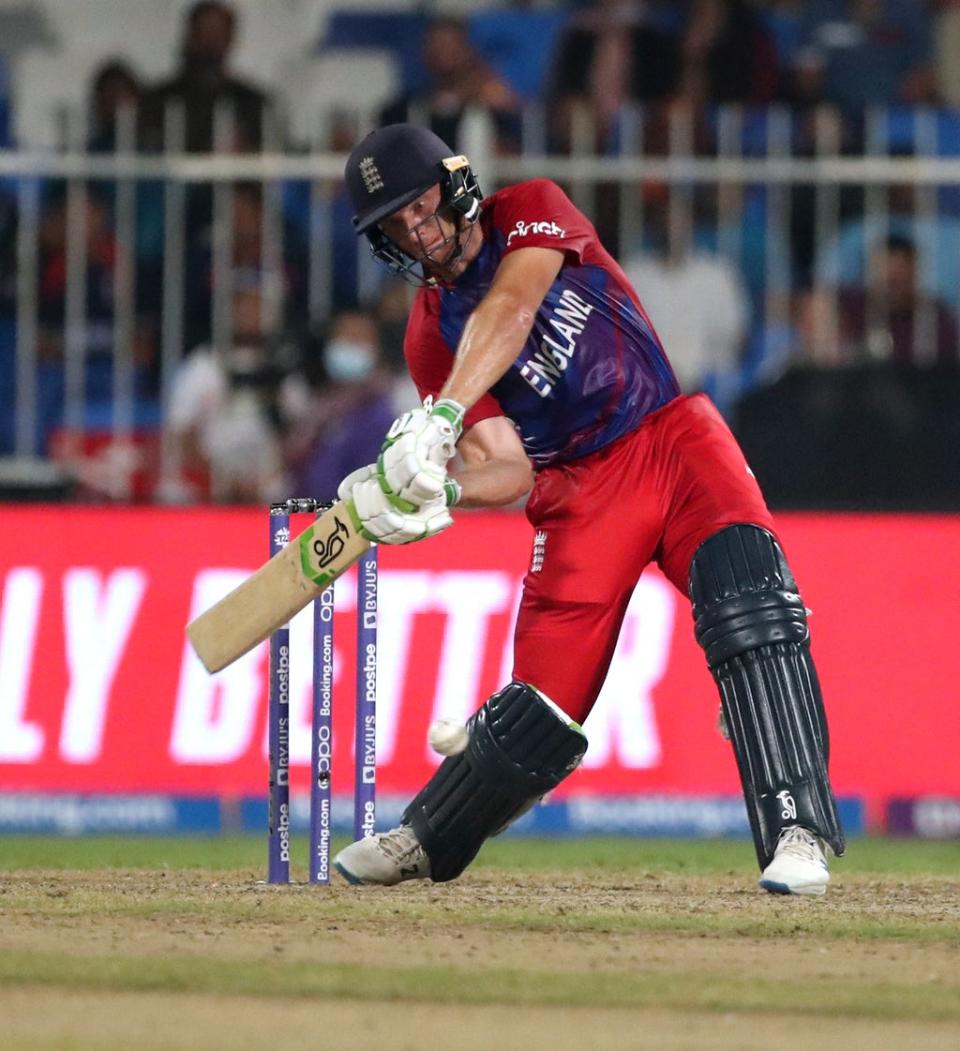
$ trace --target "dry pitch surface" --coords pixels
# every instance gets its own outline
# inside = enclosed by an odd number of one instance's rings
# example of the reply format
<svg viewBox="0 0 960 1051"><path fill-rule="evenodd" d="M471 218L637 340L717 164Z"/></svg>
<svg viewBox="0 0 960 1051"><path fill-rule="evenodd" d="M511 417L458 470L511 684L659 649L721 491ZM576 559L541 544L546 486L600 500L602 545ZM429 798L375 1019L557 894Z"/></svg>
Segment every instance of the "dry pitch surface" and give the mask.
<svg viewBox="0 0 960 1051"><path fill-rule="evenodd" d="M0 839L0 1045L3 1051L310 1048L525 1051L600 1048L725 1048L960 1049L960 844L854 843L848 860L835 864L835 885L824 900L780 899L756 891L749 845L599 842L568 844L493 843L476 867L454 885L410 884L394 890L258 886L262 844L253 840L207 842L29 841Z"/></svg>

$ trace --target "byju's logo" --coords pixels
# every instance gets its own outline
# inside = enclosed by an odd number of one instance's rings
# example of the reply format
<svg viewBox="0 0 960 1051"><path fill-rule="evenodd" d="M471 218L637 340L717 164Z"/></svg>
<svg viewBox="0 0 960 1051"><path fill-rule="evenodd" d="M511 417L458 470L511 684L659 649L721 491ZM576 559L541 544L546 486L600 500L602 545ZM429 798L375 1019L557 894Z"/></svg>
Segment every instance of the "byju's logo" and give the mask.
<svg viewBox="0 0 960 1051"><path fill-rule="evenodd" d="M527 223L519 219L514 228L508 233L507 244L509 246L514 237L521 238L534 234L541 234L550 236L561 237L565 236L565 230L552 221L543 221Z"/></svg>
<svg viewBox="0 0 960 1051"><path fill-rule="evenodd" d="M776 798L781 803L781 818L788 820L795 820L797 817L797 812L795 800L788 790L783 790L777 794Z"/></svg>

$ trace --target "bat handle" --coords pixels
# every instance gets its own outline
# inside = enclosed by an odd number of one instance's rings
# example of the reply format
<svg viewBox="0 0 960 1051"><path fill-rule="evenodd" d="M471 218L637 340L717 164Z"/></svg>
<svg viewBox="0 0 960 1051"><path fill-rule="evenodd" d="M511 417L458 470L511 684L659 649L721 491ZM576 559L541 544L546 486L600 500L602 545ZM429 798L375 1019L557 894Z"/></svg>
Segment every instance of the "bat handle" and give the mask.
<svg viewBox="0 0 960 1051"><path fill-rule="evenodd" d="M329 510L333 507L333 502L306 497L297 497L270 504L271 514L278 515L286 514L307 513L317 514Z"/></svg>

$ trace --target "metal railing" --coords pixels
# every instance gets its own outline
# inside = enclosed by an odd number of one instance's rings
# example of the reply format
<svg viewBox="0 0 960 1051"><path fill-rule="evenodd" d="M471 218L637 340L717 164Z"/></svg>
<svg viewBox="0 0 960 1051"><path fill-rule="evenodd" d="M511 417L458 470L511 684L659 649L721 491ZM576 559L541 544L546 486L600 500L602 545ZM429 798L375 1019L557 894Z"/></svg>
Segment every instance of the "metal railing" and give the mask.
<svg viewBox="0 0 960 1051"><path fill-rule="evenodd" d="M154 396L162 407L177 367L187 350L184 265L191 239L189 196L196 188L206 188L212 199L210 339L215 347L231 340L232 214L238 185L254 182L262 189L261 269L265 313L277 314L282 300L287 228L285 192L295 185L305 203L298 217L306 246L304 322L321 323L337 305L334 279L339 266L356 266L355 297L362 301L377 293L381 277L361 244L346 250L342 228L337 252L356 252L352 259L335 253L337 209L345 154L283 151L274 135L264 134L264 152L244 155L183 153L184 114L172 106L166 115L166 154L138 154L135 115L127 112L118 117L113 154L87 153L74 133L69 147L58 153L0 151L0 174L14 190L16 211L14 352L10 363L15 412L10 453L25 457L43 452L40 406L43 380L38 278L46 186L61 182L65 188L65 287L62 328L63 430L81 433L86 422L90 282L88 193L92 187L108 187L112 200L110 233L114 243L108 343L112 380L109 428L119 437L131 435L137 420L138 206L148 188L163 201L158 311L159 349ZM901 156L903 141L893 135L893 115L881 110L868 115L863 126L863 155L842 155L840 128L833 113L816 116L798 153L799 115L776 107L759 114L730 107L714 115L708 151L698 145L695 119L675 114L657 153L648 148L649 114L638 108L625 108L607 149L597 152L597 131L586 111L574 112L566 153L551 152L544 108L532 105L522 114L519 155L498 152L491 123L483 112L471 114L458 147L469 154L485 189L544 175L566 186L575 202L590 216L607 215L610 235L621 258L646 250L651 212L640 191L659 186L658 209L666 218L667 249L679 247L695 223L698 197L710 196L718 252L741 267L751 223L762 224L761 258L752 290L753 319L762 361L774 358L773 342L790 324L792 299L800 279L789 239L792 193L805 186L813 196L811 242L815 280L837 242L843 222L840 194L848 187L862 194L861 211L880 229L890 228L890 188L908 187L913 217L925 233L919 251L928 258L937 256L943 190L960 188L960 157L942 156L942 121L958 118L928 110L911 112L910 156ZM928 304L915 317L917 343L930 343L932 319ZM218 114L214 141L228 143L230 114ZM960 285L947 305L954 312L960 304Z"/></svg>

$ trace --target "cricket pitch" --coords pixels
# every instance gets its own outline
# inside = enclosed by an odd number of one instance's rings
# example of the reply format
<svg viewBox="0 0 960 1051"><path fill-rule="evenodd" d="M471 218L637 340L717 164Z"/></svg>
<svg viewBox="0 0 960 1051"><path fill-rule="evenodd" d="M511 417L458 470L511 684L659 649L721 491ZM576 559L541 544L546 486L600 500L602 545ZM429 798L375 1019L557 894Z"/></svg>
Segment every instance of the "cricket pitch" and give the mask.
<svg viewBox="0 0 960 1051"><path fill-rule="evenodd" d="M250 1049L276 1046L427 1051L433 1048L580 1051L584 1048L742 1049L839 1044L847 1049L956 1049L960 1022L960 884L950 871L960 860L958 844L852 844L850 859L834 864L835 881L825 899L776 898L757 891L749 844L667 844L650 841L557 844L493 843L476 867L454 884L415 883L392 889L258 885L261 844L250 839L228 849L209 842L157 841L122 869L115 862L125 843L62 842L57 867L49 866L50 841L32 855L23 841L6 840L0 867L0 1004L4 1048L14 1051L153 1049Z"/></svg>

